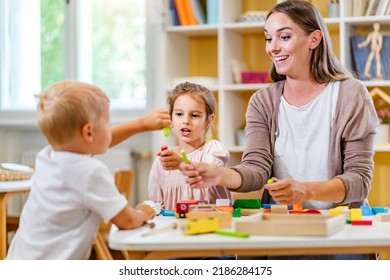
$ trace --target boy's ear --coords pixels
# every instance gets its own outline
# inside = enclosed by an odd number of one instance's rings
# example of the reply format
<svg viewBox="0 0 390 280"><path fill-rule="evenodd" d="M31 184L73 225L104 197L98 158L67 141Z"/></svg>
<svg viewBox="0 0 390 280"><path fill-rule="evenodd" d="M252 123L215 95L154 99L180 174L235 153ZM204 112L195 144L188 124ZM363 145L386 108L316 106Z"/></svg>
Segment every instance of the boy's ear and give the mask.
<svg viewBox="0 0 390 280"><path fill-rule="evenodd" d="M93 127L91 123L86 123L82 128L82 129L81 133L84 140L88 142L92 142L93 140Z"/></svg>

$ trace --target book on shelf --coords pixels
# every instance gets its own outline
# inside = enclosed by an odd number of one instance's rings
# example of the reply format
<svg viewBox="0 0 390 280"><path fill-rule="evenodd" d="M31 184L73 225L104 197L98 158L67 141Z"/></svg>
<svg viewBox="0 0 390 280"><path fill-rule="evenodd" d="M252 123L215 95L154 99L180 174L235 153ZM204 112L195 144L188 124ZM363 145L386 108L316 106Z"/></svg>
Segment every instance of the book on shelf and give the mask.
<svg viewBox="0 0 390 280"><path fill-rule="evenodd" d="M230 63L232 74L233 82L236 84L241 84L242 82L242 77L241 73L249 70L247 65L245 62L235 59L234 59L230 61Z"/></svg>
<svg viewBox="0 0 390 280"><path fill-rule="evenodd" d="M187 13L187 11L185 5L184 0L174 0L174 2L178 16L179 22L181 26L189 25L189 19Z"/></svg>
<svg viewBox="0 0 390 280"><path fill-rule="evenodd" d="M185 8L188 21L188 25L196 25L198 24L195 17L191 2L191 0L180 0L184 2L184 8Z"/></svg>
<svg viewBox="0 0 390 280"><path fill-rule="evenodd" d="M369 2L369 0L352 0L351 3L352 6L350 10L352 11L352 16L362 16L364 15L366 10L367 10L367 5Z"/></svg>
<svg viewBox="0 0 390 280"><path fill-rule="evenodd" d="M206 9L207 24L217 24L219 20L218 17L218 0L207 0Z"/></svg>
<svg viewBox="0 0 390 280"><path fill-rule="evenodd" d="M375 2L378 0L369 0L368 5L367 3L367 8L364 15L366 16L370 16L373 10L373 8L375 4Z"/></svg>
<svg viewBox="0 0 390 280"><path fill-rule="evenodd" d="M378 6L378 8L375 15L380 16L384 16L386 14L387 8L390 2L390 0L381 0Z"/></svg>
<svg viewBox="0 0 390 280"><path fill-rule="evenodd" d="M175 26L179 26L180 24L177 11L175 4L175 0L170 0L169 6L170 18L170 25Z"/></svg>
<svg viewBox="0 0 390 280"><path fill-rule="evenodd" d="M206 14L205 7L202 3L202 0L190 0L193 13L195 17L195 19L198 24L205 24L207 23L206 18Z"/></svg>
<svg viewBox="0 0 390 280"><path fill-rule="evenodd" d="M380 51L380 64L377 63L375 55L373 55L370 63L368 59L371 52L370 43L366 46L360 47L360 49L358 45L366 40L367 36L354 36L350 38L351 43L351 47L353 62L353 69L356 73L359 79L363 81L376 80L390 80L390 36L383 36L383 40L382 47ZM368 62L369 66L367 73L364 73ZM379 72L377 70L378 65L381 67ZM382 75L378 77L378 72Z"/></svg>

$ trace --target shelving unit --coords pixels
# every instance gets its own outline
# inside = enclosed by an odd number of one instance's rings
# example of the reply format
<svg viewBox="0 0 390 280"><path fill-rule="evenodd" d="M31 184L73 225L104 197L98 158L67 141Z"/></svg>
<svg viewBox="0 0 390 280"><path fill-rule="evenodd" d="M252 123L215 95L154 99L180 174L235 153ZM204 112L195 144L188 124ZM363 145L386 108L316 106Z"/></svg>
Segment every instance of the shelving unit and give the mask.
<svg viewBox="0 0 390 280"><path fill-rule="evenodd" d="M270 84L234 84L231 71L230 62L233 59L244 61L252 71L269 71L271 61L265 51L264 24L260 22L250 23L240 23L236 21L242 13L254 10L269 10L281 0L262 1L250 0L219 0L219 23L214 25L180 26L165 26L162 47L163 63L160 74L162 83L160 87L162 96L172 89L171 80L176 77L195 76L210 76L218 79L218 83L214 85L207 85L215 94L218 104L216 123L217 129L217 136L229 149L231 153L231 160L229 164L239 163L244 148L236 145L235 136L237 129L245 125L245 113L250 96L259 89L266 87ZM375 22L380 22L382 34L390 33L390 16L366 16L352 17L351 0L339 0L339 17L333 18L327 18L327 1L317 0L310 1L316 6L324 17L329 30L334 51L343 64L352 67L352 56L350 42L350 36L367 35ZM390 180L390 163L386 158L390 149L390 145L375 145L376 155L374 159L376 161L372 191L370 198L372 204L377 206L390 205L390 195L383 196L383 192L387 189L386 182ZM364 81L369 91L375 87L379 87L388 94L390 90L390 80ZM169 1L164 1L167 6Z"/></svg>
<svg viewBox="0 0 390 280"><path fill-rule="evenodd" d="M233 59L244 61L252 71L269 71L271 62L265 51L264 23L260 22L244 23L236 22L242 12L254 10L268 10L281 1L273 0L266 1L244 0L219 0L219 23L214 25L170 26L165 27L165 51L166 59L163 84L160 88L166 90L161 95L171 90L173 86L171 82L173 78L191 76L207 76L217 78L219 84L207 85L214 92L218 102L217 132L217 136L229 149L235 155L239 156L243 148L236 145L236 131L245 124L244 116L250 96L257 90L268 86L268 84L234 84L230 64ZM330 33L334 50L343 64L352 67L352 57L349 37L357 35L364 35L371 31L373 23L381 22L381 33L390 32L390 18L386 16L366 16L352 17L351 1L345 0L339 1L340 17L334 18L326 18L326 1L312 0L311 2L317 7L324 17ZM380 87L384 92L389 91L390 81L386 80L366 81L364 83L369 90L375 87ZM378 147L377 152L386 152L390 150ZM165 1L165 6L169 3Z"/></svg>

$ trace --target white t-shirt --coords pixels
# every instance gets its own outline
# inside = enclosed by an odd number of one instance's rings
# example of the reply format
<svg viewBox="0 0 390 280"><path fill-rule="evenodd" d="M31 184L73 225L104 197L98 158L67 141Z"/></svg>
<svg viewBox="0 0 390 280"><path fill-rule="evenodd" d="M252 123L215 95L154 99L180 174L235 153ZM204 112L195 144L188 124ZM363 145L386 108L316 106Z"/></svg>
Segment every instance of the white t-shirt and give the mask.
<svg viewBox="0 0 390 280"><path fill-rule="evenodd" d="M128 203L125 197L120 194L115 185L113 176L102 162L87 155L65 152L56 152L48 145L37 155L36 168L33 179L33 185L21 215L19 228L12 241L6 259L88 259L90 254L93 242L96 236L101 219L110 220L120 212Z"/></svg>
<svg viewBox="0 0 390 280"><path fill-rule="evenodd" d="M317 97L308 104L301 107L296 107L291 105L282 97L280 105L278 124L279 128L279 134L276 140L275 145L274 165L273 170L275 177L281 179L292 178L298 181L320 181L329 180L329 170L328 165L330 136L332 125L335 115L335 111L339 89L339 82L331 82L327 86ZM303 201L303 208L328 209L332 203L316 201Z"/></svg>

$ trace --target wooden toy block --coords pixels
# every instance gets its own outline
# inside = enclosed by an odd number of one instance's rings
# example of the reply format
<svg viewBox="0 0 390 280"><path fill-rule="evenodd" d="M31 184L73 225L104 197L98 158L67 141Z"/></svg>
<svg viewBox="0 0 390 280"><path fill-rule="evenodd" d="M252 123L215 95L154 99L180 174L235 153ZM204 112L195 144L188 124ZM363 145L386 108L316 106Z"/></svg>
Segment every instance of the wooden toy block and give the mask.
<svg viewBox="0 0 390 280"><path fill-rule="evenodd" d="M370 206L366 205L362 205L361 207L360 205L360 208L362 212L362 216L372 216L373 214L371 209Z"/></svg>
<svg viewBox="0 0 390 280"><path fill-rule="evenodd" d="M376 220L380 222L390 222L390 213L380 213L376 215Z"/></svg>
<svg viewBox="0 0 390 280"><path fill-rule="evenodd" d="M188 158L187 157L185 150L184 149L180 151L180 153L182 157L184 163L189 164L190 164L190 162Z"/></svg>
<svg viewBox="0 0 390 280"><path fill-rule="evenodd" d="M330 216L335 216L340 215L342 214L342 210L339 208L333 208L329 209L329 212L328 212Z"/></svg>
<svg viewBox="0 0 390 280"><path fill-rule="evenodd" d="M241 217L242 215L242 213L241 208L236 208L232 214L232 217Z"/></svg>
<svg viewBox="0 0 390 280"><path fill-rule="evenodd" d="M342 215L344 215L346 220L351 220L351 212L348 208L347 210L342 210Z"/></svg>
<svg viewBox="0 0 390 280"><path fill-rule="evenodd" d="M170 136L170 134L169 127L164 127L162 128L164 136L166 137Z"/></svg>
<svg viewBox="0 0 390 280"><path fill-rule="evenodd" d="M320 214L320 215L322 214L320 210L314 209L307 209L303 210L297 210L299 211L294 210L290 210L289 213L290 214Z"/></svg>
<svg viewBox="0 0 390 280"><path fill-rule="evenodd" d="M232 225L232 214L234 210L233 207L227 206L218 206L211 204L207 204L205 205L190 205L189 210L187 217L190 219L197 219L216 218L218 219L220 228L230 228Z"/></svg>
<svg viewBox="0 0 390 280"><path fill-rule="evenodd" d="M219 206L230 206L230 200L228 199L216 199L216 205Z"/></svg>
<svg viewBox="0 0 390 280"><path fill-rule="evenodd" d="M372 223L372 220L352 220L351 223L351 225L370 225L371 227Z"/></svg>
<svg viewBox="0 0 390 280"><path fill-rule="evenodd" d="M389 208L387 207L372 207L372 211L374 215L375 215L379 213L389 213Z"/></svg>
<svg viewBox="0 0 390 280"><path fill-rule="evenodd" d="M301 202L294 204L292 208L292 210L297 211L301 211L302 209L302 202Z"/></svg>
<svg viewBox="0 0 390 280"><path fill-rule="evenodd" d="M175 216L181 218L186 218L189 211L191 205L204 205L209 203L205 200L182 200L176 203L176 212Z"/></svg>
<svg viewBox="0 0 390 280"><path fill-rule="evenodd" d="M199 234L215 232L215 231L219 230L219 222L217 218L205 218L203 219L190 219L185 222L182 227L182 230L184 234L188 235Z"/></svg>
<svg viewBox="0 0 390 280"><path fill-rule="evenodd" d="M350 213L351 221L361 220L362 218L362 210L359 208L352 208L351 210L350 208Z"/></svg>
<svg viewBox="0 0 390 280"><path fill-rule="evenodd" d="M219 227L222 228L230 228L232 225L232 217L231 213L225 212L217 212L202 211L198 212L189 212L188 215L188 219L201 219L214 218L218 220L219 222Z"/></svg>
<svg viewBox="0 0 390 280"><path fill-rule="evenodd" d="M254 209L258 209L261 208L261 204L260 199L236 199L233 204L233 207L236 208Z"/></svg>
<svg viewBox="0 0 390 280"><path fill-rule="evenodd" d="M236 209L241 209L241 215L244 216L249 216L257 213L264 212L265 209L261 208L262 209L244 209L238 208Z"/></svg>
<svg viewBox="0 0 390 280"><path fill-rule="evenodd" d="M288 210L287 205L271 205L271 213L274 214L288 214Z"/></svg>
<svg viewBox="0 0 390 280"><path fill-rule="evenodd" d="M349 207L344 205L340 205L340 206L335 207L335 209L348 210L349 210Z"/></svg>
<svg viewBox="0 0 390 280"><path fill-rule="evenodd" d="M343 216L303 215L296 215L264 214L258 216L257 220L243 221L236 221L235 231L246 232L253 235L288 235L295 236L299 235L306 236L325 236L333 234L341 230L345 227L345 221Z"/></svg>

